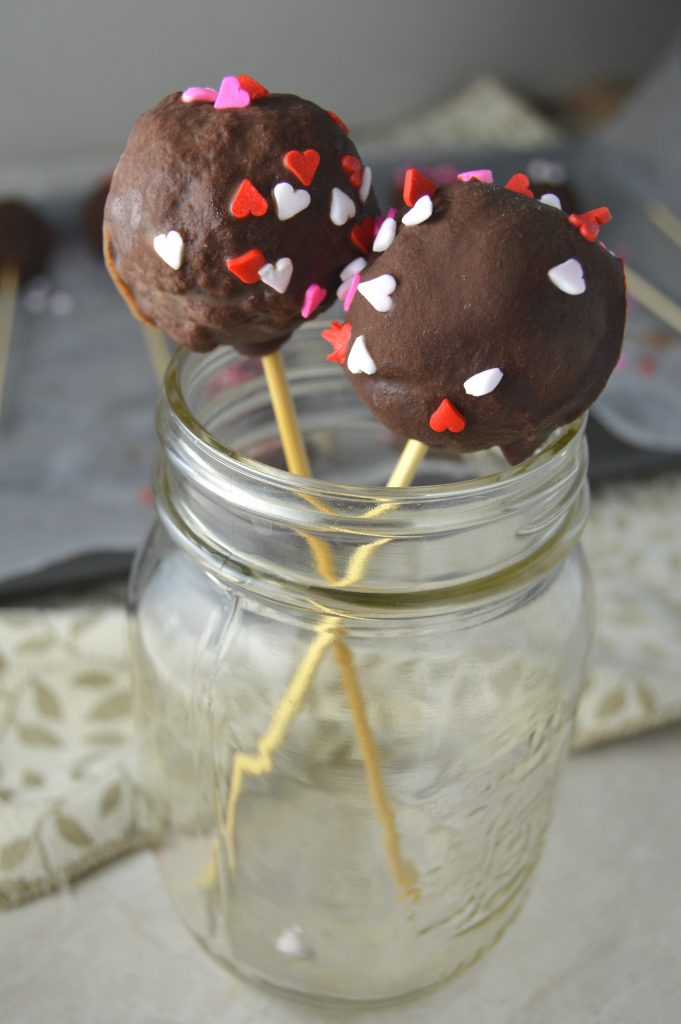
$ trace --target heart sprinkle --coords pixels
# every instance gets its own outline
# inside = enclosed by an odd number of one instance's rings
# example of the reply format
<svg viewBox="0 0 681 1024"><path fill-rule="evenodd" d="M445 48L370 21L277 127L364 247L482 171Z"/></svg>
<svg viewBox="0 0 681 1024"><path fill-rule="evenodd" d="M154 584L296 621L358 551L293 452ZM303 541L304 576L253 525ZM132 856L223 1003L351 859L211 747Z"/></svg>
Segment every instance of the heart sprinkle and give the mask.
<svg viewBox="0 0 681 1024"><path fill-rule="evenodd" d="M430 428L438 433L442 433L447 430L454 433L460 432L465 428L466 424L465 418L448 399L444 399L432 414L429 420Z"/></svg>
<svg viewBox="0 0 681 1024"><path fill-rule="evenodd" d="M341 160L341 166L351 186L358 189L362 183L362 164L358 157L351 155L344 155Z"/></svg>
<svg viewBox="0 0 681 1024"><path fill-rule="evenodd" d="M354 201L345 193L339 189L334 187L331 196L330 212L329 216L333 224L337 226L342 226L356 214L356 207Z"/></svg>
<svg viewBox="0 0 681 1024"><path fill-rule="evenodd" d="M362 373L372 375L377 372L377 367L373 359L367 349L364 335L359 335L354 342L347 358L347 369L354 374Z"/></svg>
<svg viewBox="0 0 681 1024"><path fill-rule="evenodd" d="M182 264L184 255L184 241L181 235L173 229L166 234L156 235L153 241L153 246L155 251L166 264L175 270L179 270Z"/></svg>
<svg viewBox="0 0 681 1024"><path fill-rule="evenodd" d="M391 297L397 286L396 278L389 274L383 274L378 277L362 283L358 284L358 290L367 301L379 312L385 313L390 311L393 306L393 301Z"/></svg>
<svg viewBox="0 0 681 1024"><path fill-rule="evenodd" d="M611 220L611 213L607 207L601 207L586 212L582 214L570 214L568 220L571 224L579 229L582 236L588 241L595 241L599 233L600 227Z"/></svg>
<svg viewBox="0 0 681 1024"><path fill-rule="evenodd" d="M491 170L487 169L479 169L459 173L456 178L462 182L478 181L479 182L489 184L493 184L493 174Z"/></svg>
<svg viewBox="0 0 681 1024"><path fill-rule="evenodd" d="M307 319L318 307L324 300L327 294L327 290L318 284L314 283L309 285L305 292L303 304L301 308L301 315L303 319Z"/></svg>
<svg viewBox="0 0 681 1024"><path fill-rule="evenodd" d="M344 293L343 300L343 308L346 313L349 309L356 294L360 280L360 273L356 272L353 276L347 283L348 287Z"/></svg>
<svg viewBox="0 0 681 1024"><path fill-rule="evenodd" d="M257 249L252 249L240 255L226 260L227 269L245 283L250 284L256 283L260 280L259 275L259 270L266 262L263 253Z"/></svg>
<svg viewBox="0 0 681 1024"><path fill-rule="evenodd" d="M571 295L578 295L584 293L586 289L586 283L584 279L583 267L577 259L571 258L551 268L548 272L548 277L554 285L566 294Z"/></svg>
<svg viewBox="0 0 681 1024"><path fill-rule="evenodd" d="M422 195L416 202L412 208L403 215L402 219L402 223L407 226L412 226L420 224L429 219L433 212L433 205L432 198L427 195Z"/></svg>
<svg viewBox="0 0 681 1024"><path fill-rule="evenodd" d="M366 202L371 188L372 180L372 172L370 167L365 166L362 173L362 178L359 190L359 197L362 202Z"/></svg>
<svg viewBox="0 0 681 1024"><path fill-rule="evenodd" d="M248 179L244 179L239 186L232 200L230 211L235 217L242 219L250 215L258 217L262 216L267 212L269 204L265 198Z"/></svg>
<svg viewBox="0 0 681 1024"><path fill-rule="evenodd" d="M337 321L332 321L328 329L323 330L321 336L332 345L333 351L327 355L327 360L341 365L345 365L351 334L351 324L349 321L342 324Z"/></svg>
<svg viewBox="0 0 681 1024"><path fill-rule="evenodd" d="M545 193L540 196L540 202L560 210L562 210L562 205L558 196L553 193Z"/></svg>
<svg viewBox="0 0 681 1024"><path fill-rule="evenodd" d="M386 217L380 227L373 242L373 252L383 252L387 250L394 240L396 233L397 223L394 217Z"/></svg>
<svg viewBox="0 0 681 1024"><path fill-rule="evenodd" d="M367 264L367 260L362 257L357 257L343 268L340 273L340 277L341 281L345 281L353 277L354 274L362 271Z"/></svg>
<svg viewBox="0 0 681 1024"><path fill-rule="evenodd" d="M253 78L247 75L239 75L237 78L240 86L247 92L250 97L251 101L255 101L264 98L269 95L269 91Z"/></svg>
<svg viewBox="0 0 681 1024"><path fill-rule="evenodd" d="M237 77L233 76L226 76L222 81L214 105L215 109L224 109L243 108L250 105L251 99L248 91L242 87Z"/></svg>
<svg viewBox="0 0 681 1024"><path fill-rule="evenodd" d="M374 236L374 222L373 218L367 216L359 223L354 225L350 233L350 240L352 244L365 254L369 252Z"/></svg>
<svg viewBox="0 0 681 1024"><path fill-rule="evenodd" d="M534 193L529 187L529 179L527 175L523 173L516 173L506 183L505 188L509 190L523 195L529 198L534 198Z"/></svg>
<svg viewBox="0 0 681 1024"><path fill-rule="evenodd" d="M295 189L287 181L274 186L273 191L277 217L282 221L290 219L304 210L310 205L311 199L310 193L303 189Z"/></svg>
<svg viewBox="0 0 681 1024"><path fill-rule="evenodd" d="M424 195L433 196L435 192L436 188L435 184L428 178L415 168L410 168L405 172L403 190L403 197L405 204L411 207L416 203L416 201Z"/></svg>
<svg viewBox="0 0 681 1024"><path fill-rule="evenodd" d="M218 92L212 88L204 87L190 87L181 94L181 100L186 103L195 102L207 102L214 103L218 96Z"/></svg>
<svg viewBox="0 0 681 1024"><path fill-rule="evenodd" d="M267 263L258 270L258 275L265 285L270 287L280 294L284 294L289 286L293 271L293 265L291 259L287 257L283 257L275 263L277 264Z"/></svg>
<svg viewBox="0 0 681 1024"><path fill-rule="evenodd" d="M330 111L326 111L327 115L347 134L349 134L349 128L341 118L336 114L332 111L328 110Z"/></svg>
<svg viewBox="0 0 681 1024"><path fill-rule="evenodd" d="M481 397L490 393L496 389L503 376L503 372L497 367L484 370L477 373L468 378L464 383L464 389L467 394L476 397Z"/></svg>
<svg viewBox="0 0 681 1024"><path fill-rule="evenodd" d="M303 185L308 186L310 185L315 175L320 163L320 155L315 149L308 149L303 152L292 150L287 152L283 158L283 164L290 172L294 174Z"/></svg>

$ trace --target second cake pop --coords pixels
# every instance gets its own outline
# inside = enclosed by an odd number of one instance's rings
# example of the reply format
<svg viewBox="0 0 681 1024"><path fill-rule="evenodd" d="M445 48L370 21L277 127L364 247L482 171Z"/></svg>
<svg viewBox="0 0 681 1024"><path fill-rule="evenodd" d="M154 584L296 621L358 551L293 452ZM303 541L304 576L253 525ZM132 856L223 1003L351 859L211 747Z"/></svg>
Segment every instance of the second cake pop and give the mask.
<svg viewBox="0 0 681 1024"><path fill-rule="evenodd" d="M350 321L324 334L336 351L330 357L343 364L361 397L382 423L400 435L431 445L449 445L462 452L500 446L511 464L523 460L557 427L568 423L591 405L603 388L619 357L625 318L625 284L621 262L595 241L599 224L610 217L605 209L569 218L560 210L514 190L472 179L436 189L423 182L392 243L360 274L349 310Z"/></svg>

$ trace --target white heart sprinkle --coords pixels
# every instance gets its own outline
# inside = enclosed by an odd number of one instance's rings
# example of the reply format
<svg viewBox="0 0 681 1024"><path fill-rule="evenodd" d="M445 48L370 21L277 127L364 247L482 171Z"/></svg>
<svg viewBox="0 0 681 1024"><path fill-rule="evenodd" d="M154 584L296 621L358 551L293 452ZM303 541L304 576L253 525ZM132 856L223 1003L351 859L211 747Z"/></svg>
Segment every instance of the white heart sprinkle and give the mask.
<svg viewBox="0 0 681 1024"><path fill-rule="evenodd" d="M393 301L390 297L395 290L397 285L396 279L392 275L384 274L378 277L362 283L358 284L358 290L369 303L379 312L387 312L391 310L393 306Z"/></svg>
<svg viewBox="0 0 681 1024"><path fill-rule="evenodd" d="M370 166L365 166L363 170L362 179L359 191L359 197L362 202L365 202L368 197L371 188L372 180L372 172Z"/></svg>
<svg viewBox="0 0 681 1024"><path fill-rule="evenodd" d="M340 273L340 278L342 282L353 277L355 273L361 272L367 264L367 260L362 257L358 257L346 265Z"/></svg>
<svg viewBox="0 0 681 1024"><path fill-rule="evenodd" d="M276 213L279 220L288 220L300 213L308 207L311 201L310 193L304 189L295 189L288 181L276 184L272 190L276 208Z"/></svg>
<svg viewBox="0 0 681 1024"><path fill-rule="evenodd" d="M354 374L362 373L371 375L377 372L376 364L368 352L366 345L365 337L361 335L356 338L348 355L346 364L349 371Z"/></svg>
<svg viewBox="0 0 681 1024"><path fill-rule="evenodd" d="M569 295L578 295L584 293L586 289L583 270L581 263L577 259L571 258L553 267L548 271L548 275L552 283L563 292Z"/></svg>
<svg viewBox="0 0 681 1024"><path fill-rule="evenodd" d="M395 239L397 224L395 218L387 217L382 223L373 242L373 252L385 252Z"/></svg>
<svg viewBox="0 0 681 1024"><path fill-rule="evenodd" d="M268 263L258 270L258 275L264 283L282 295L286 291L290 282L293 271L293 265L290 258L285 257L278 260L276 264Z"/></svg>
<svg viewBox="0 0 681 1024"><path fill-rule="evenodd" d="M342 226L351 218L356 214L356 207L354 201L345 193L339 189L334 187L332 190L330 212L330 218L333 224L337 226Z"/></svg>
<svg viewBox="0 0 681 1024"><path fill-rule="evenodd" d="M558 196L553 193L545 193L540 196L540 201L545 204L561 210L562 210L562 205Z"/></svg>
<svg viewBox="0 0 681 1024"><path fill-rule="evenodd" d="M464 389L466 393L472 396L479 397L489 394L497 387L503 376L503 372L497 367L484 370L477 373L468 378L464 383Z"/></svg>
<svg viewBox="0 0 681 1024"><path fill-rule="evenodd" d="M153 247L156 252L167 265L176 270L180 269L183 261L184 251L184 242L182 237L176 230L172 230L165 234L156 235L153 241Z"/></svg>
<svg viewBox="0 0 681 1024"><path fill-rule="evenodd" d="M402 218L402 223L408 226L412 226L420 224L429 219L433 211L433 205L431 197L427 195L422 195L416 202L413 207L404 214Z"/></svg>

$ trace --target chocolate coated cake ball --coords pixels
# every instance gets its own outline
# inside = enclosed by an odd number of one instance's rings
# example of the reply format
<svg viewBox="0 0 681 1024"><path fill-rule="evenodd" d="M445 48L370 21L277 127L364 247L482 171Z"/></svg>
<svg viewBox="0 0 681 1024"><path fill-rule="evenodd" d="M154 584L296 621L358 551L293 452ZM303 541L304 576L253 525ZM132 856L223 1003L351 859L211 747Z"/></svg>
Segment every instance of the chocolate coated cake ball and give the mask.
<svg viewBox="0 0 681 1024"><path fill-rule="evenodd" d="M42 272L45 267L52 249L54 239L52 231L39 214L22 202L12 200L0 202L0 265L13 265L17 267L22 282Z"/></svg>
<svg viewBox="0 0 681 1024"><path fill-rule="evenodd" d="M335 348L329 358L342 363L363 400L382 423L400 435L432 445L449 445L462 452L499 445L512 464L528 456L556 427L568 423L588 407L601 392L619 357L625 318L625 287L622 263L595 241L599 225L610 217L605 208L569 218L560 210L507 188L469 180L438 188L422 186L394 239L357 278L346 325L336 324L324 335Z"/></svg>
<svg viewBox="0 0 681 1024"><path fill-rule="evenodd" d="M137 318L153 323L178 342L200 352L228 343L247 353L262 355L277 348L303 319L331 303L343 267L370 249L377 206L371 188L371 172L363 166L339 118L294 95L271 94L247 76L225 78L219 91L197 88L168 96L136 122L114 174L105 211L105 261L117 285Z"/></svg>

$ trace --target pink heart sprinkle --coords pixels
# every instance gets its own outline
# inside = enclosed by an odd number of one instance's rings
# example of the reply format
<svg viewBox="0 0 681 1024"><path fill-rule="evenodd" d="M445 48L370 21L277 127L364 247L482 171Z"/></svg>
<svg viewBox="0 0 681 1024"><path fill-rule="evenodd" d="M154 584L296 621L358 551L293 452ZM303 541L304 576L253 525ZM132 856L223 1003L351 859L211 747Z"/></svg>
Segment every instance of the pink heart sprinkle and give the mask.
<svg viewBox="0 0 681 1024"><path fill-rule="evenodd" d="M344 296L343 307L344 311L347 312L355 296L360 279L360 273L355 273L350 282L347 290Z"/></svg>
<svg viewBox="0 0 681 1024"><path fill-rule="evenodd" d="M206 87L191 87L183 91L181 98L184 103L195 102L209 102L213 103L217 98L218 94L216 90Z"/></svg>
<svg viewBox="0 0 681 1024"><path fill-rule="evenodd" d="M318 307L323 301L327 294L327 290L314 282L306 290L303 304L301 310L301 314L302 318L307 319Z"/></svg>
<svg viewBox="0 0 681 1024"><path fill-rule="evenodd" d="M487 169L482 169L478 170L475 170L463 172L457 175L458 180L464 182L468 182L472 180L476 180L483 183L493 184L493 174L491 170Z"/></svg>
<svg viewBox="0 0 681 1024"><path fill-rule="evenodd" d="M248 92L242 88L237 77L233 76L227 76L221 81L220 89L214 104L215 109L240 108L246 107L251 103L251 98Z"/></svg>
<svg viewBox="0 0 681 1024"><path fill-rule="evenodd" d="M388 209L386 216L379 216L374 219L374 228L373 233L375 239L384 221L387 219L396 217L397 209L392 207Z"/></svg>

